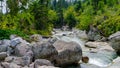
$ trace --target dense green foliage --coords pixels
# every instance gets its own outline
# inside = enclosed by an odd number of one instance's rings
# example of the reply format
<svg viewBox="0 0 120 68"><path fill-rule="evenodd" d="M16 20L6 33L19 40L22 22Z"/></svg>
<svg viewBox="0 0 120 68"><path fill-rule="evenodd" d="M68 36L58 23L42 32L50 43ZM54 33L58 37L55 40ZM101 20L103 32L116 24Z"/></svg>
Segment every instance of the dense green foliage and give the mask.
<svg viewBox="0 0 120 68"><path fill-rule="evenodd" d="M17 30L12 30L8 29L6 30L0 30L0 39L9 39L10 35L13 35L14 34L22 37L27 40L28 37L29 39L29 36L22 32Z"/></svg>
<svg viewBox="0 0 120 68"><path fill-rule="evenodd" d="M95 27L103 32L104 36L108 36L113 33L120 30L120 0L68 0L70 1L64 0L34 0L36 1L30 0L14 0L16 1L11 0L7 0L7 12L4 14L0 13L0 39L7 38L8 38L9 35L13 33L13 34L17 34L23 36L24 36L23 33L27 35L36 34L36 33L44 35L50 35L53 28L60 28L63 26L68 25L70 29L75 28L76 28L89 31L88 30L90 25L94 25Z"/></svg>

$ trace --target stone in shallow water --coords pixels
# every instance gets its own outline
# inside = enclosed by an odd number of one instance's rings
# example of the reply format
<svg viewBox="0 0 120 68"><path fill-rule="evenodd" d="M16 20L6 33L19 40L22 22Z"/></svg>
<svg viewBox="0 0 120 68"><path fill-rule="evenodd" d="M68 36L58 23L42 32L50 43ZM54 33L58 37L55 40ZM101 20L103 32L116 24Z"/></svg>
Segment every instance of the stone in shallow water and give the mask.
<svg viewBox="0 0 120 68"><path fill-rule="evenodd" d="M91 48L97 48L98 46L96 41L96 43L94 42L88 42L84 44L86 45L84 46Z"/></svg>
<svg viewBox="0 0 120 68"><path fill-rule="evenodd" d="M83 56L85 57L82 57L82 62L87 63L88 63L89 59L87 56Z"/></svg>

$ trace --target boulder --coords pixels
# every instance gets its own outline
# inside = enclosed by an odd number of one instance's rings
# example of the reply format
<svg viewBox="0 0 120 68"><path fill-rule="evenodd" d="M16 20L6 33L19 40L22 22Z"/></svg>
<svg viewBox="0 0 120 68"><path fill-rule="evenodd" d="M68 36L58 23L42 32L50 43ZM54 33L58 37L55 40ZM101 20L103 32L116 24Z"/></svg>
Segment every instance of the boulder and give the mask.
<svg viewBox="0 0 120 68"><path fill-rule="evenodd" d="M14 63L10 63L10 68L20 68L22 67Z"/></svg>
<svg viewBox="0 0 120 68"><path fill-rule="evenodd" d="M97 48L98 47L98 43L92 42L89 42L85 43L85 46L91 48Z"/></svg>
<svg viewBox="0 0 120 68"><path fill-rule="evenodd" d="M85 56L83 57L82 58L82 62L87 63L88 63L89 59L89 57Z"/></svg>
<svg viewBox="0 0 120 68"><path fill-rule="evenodd" d="M22 61L23 65L21 66L29 66L30 63L32 63L32 58L29 56L24 56L23 58L22 56L23 63Z"/></svg>
<svg viewBox="0 0 120 68"><path fill-rule="evenodd" d="M9 56L5 58L5 62L12 63L14 63L21 66L30 66L28 65L33 62L31 60L30 57L27 56L21 57Z"/></svg>
<svg viewBox="0 0 120 68"><path fill-rule="evenodd" d="M115 33L111 35L110 35L108 39L110 40L110 45L114 48L112 49L116 49L115 50L119 55L120 53L120 31L119 31Z"/></svg>
<svg viewBox="0 0 120 68"><path fill-rule="evenodd" d="M100 31L95 27L92 25L90 25L90 29L88 33L88 37L90 41L98 41L102 39L102 36L100 35Z"/></svg>
<svg viewBox="0 0 120 68"><path fill-rule="evenodd" d="M57 37L53 37L49 39L48 42L52 44L59 39L55 38Z"/></svg>
<svg viewBox="0 0 120 68"><path fill-rule="evenodd" d="M12 57L12 61L9 63L13 63L21 66L25 66L25 65L24 61L22 57Z"/></svg>
<svg viewBox="0 0 120 68"><path fill-rule="evenodd" d="M10 36L10 40L11 40L17 37L17 35L13 35L15 34L11 35Z"/></svg>
<svg viewBox="0 0 120 68"><path fill-rule="evenodd" d="M0 68L4 68L1 66L0 64Z"/></svg>
<svg viewBox="0 0 120 68"><path fill-rule="evenodd" d="M21 43L17 45L14 50L15 54L15 56L17 56L21 57L27 54L27 52L31 51L31 47L25 43Z"/></svg>
<svg viewBox="0 0 120 68"><path fill-rule="evenodd" d="M77 36L78 38L88 41L88 34L87 36L86 31L79 30L77 29L73 29L73 34Z"/></svg>
<svg viewBox="0 0 120 68"><path fill-rule="evenodd" d="M28 64L32 63L34 55L32 51L30 51L26 53L27 54L23 56L24 62L27 64L25 65L30 65Z"/></svg>
<svg viewBox="0 0 120 68"><path fill-rule="evenodd" d="M14 60L15 57L11 56L7 56L9 57L6 57L4 61L10 63Z"/></svg>
<svg viewBox="0 0 120 68"><path fill-rule="evenodd" d="M33 34L35 35L30 36L30 40L36 42L41 42L42 40L42 36L38 34Z"/></svg>
<svg viewBox="0 0 120 68"><path fill-rule="evenodd" d="M3 67L4 68L10 68L10 65L9 67L10 63L6 62L2 62L1 64Z"/></svg>
<svg viewBox="0 0 120 68"><path fill-rule="evenodd" d="M94 41L96 42L89 42L85 43L85 46L92 49L91 50L91 51L95 50L99 51L100 50L109 50L114 51L114 49L108 44L110 43L104 42L100 42Z"/></svg>
<svg viewBox="0 0 120 68"><path fill-rule="evenodd" d="M20 68L22 67L14 63L2 62L2 64L3 68Z"/></svg>
<svg viewBox="0 0 120 68"><path fill-rule="evenodd" d="M29 66L29 68L34 68L34 63L31 63Z"/></svg>
<svg viewBox="0 0 120 68"><path fill-rule="evenodd" d="M0 46L0 52L6 52L7 50L8 45L3 45L5 44L1 45Z"/></svg>
<svg viewBox="0 0 120 68"><path fill-rule="evenodd" d="M2 61L7 57L7 53L5 52L1 52L0 55L0 61Z"/></svg>
<svg viewBox="0 0 120 68"><path fill-rule="evenodd" d="M23 42L23 39L21 37L17 37L13 39L12 39L10 43L10 47L13 48L14 48L19 44Z"/></svg>
<svg viewBox="0 0 120 68"><path fill-rule="evenodd" d="M5 39L1 41L4 43L2 44L9 46L10 44L10 40Z"/></svg>
<svg viewBox="0 0 120 68"><path fill-rule="evenodd" d="M53 66L53 65L50 61L43 59L36 59L34 63L35 67L35 68L39 68L39 66L45 66L43 65L48 66Z"/></svg>
<svg viewBox="0 0 120 68"><path fill-rule="evenodd" d="M74 42L67 42L60 40L57 41L53 44L56 49L57 49L58 53L57 58L56 56L55 60L56 58L55 63L56 66L61 66L73 64L76 64L81 60L82 56L82 50L79 44L78 44Z"/></svg>
<svg viewBox="0 0 120 68"><path fill-rule="evenodd" d="M1 39L0 46L0 52L6 52L8 47L9 47L10 43L10 40L4 40L6 39L2 40Z"/></svg>
<svg viewBox="0 0 120 68"><path fill-rule="evenodd" d="M33 45L32 49L34 54L34 58L37 59L46 59L52 61L54 60L54 58L58 53L54 46L49 43L45 42L47 43L37 44Z"/></svg>

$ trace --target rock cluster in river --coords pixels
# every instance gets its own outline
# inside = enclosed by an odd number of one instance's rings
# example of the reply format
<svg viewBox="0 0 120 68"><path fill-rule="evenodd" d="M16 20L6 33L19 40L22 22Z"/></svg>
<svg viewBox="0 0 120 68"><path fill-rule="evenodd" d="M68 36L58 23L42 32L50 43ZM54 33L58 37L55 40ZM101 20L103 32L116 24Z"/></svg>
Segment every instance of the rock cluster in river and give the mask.
<svg viewBox="0 0 120 68"><path fill-rule="evenodd" d="M77 63L81 60L82 56L82 51L80 45L75 42L67 42L59 40L52 42L51 43L52 39L50 39L42 38L42 36L35 34L37 35L33 35L29 38L32 40L34 40L30 43L20 37L14 36L16 35L11 35L10 38L10 40L1 40L0 43L0 68L56 68L60 67L64 65L75 64L79 64Z"/></svg>
<svg viewBox="0 0 120 68"><path fill-rule="evenodd" d="M105 41L105 39L101 39L102 36L98 36L97 33L93 34L89 33L87 35L86 31L83 31L74 29L73 31L63 31L65 32L55 30L55 31L52 37L42 37L42 36L37 34L30 36L30 42L28 42L20 37L19 37L15 35L11 35L9 40L3 39L5 40L0 40L0 68L57 68L61 67L66 68L102 68L119 68L120 59L117 55L116 52L120 53L120 32L113 34L108 38L110 40L108 41ZM75 67L74 66L74 64L78 64L78 66L75 65ZM94 32L95 31L91 32L94 33ZM109 42L111 43L109 44L108 42ZM90 36L93 35L95 36ZM91 37L93 38L90 38Z"/></svg>
<svg viewBox="0 0 120 68"><path fill-rule="evenodd" d="M90 31L87 33L86 31L82 31L80 30L74 29L71 31L63 31L62 33L62 31L58 29L54 30L53 35L54 38L51 41L53 44L55 40L56 42L56 39L59 39L66 42L70 42L73 41L77 43L81 46L82 52L82 63L80 60L79 64L80 62L80 66L76 67L72 66L69 68L119 68L119 66L118 62L115 61L115 63L113 60L118 57L116 53L117 52L119 51L119 43L120 41L115 40L118 38L120 39L119 36L120 38L120 33L118 34L117 32L117 37L116 39L116 35L115 37L111 39L109 36L109 38L102 36L101 37L102 33L100 31L95 28L91 27ZM109 41L110 43L110 44L108 43ZM119 58L118 60L120 60Z"/></svg>

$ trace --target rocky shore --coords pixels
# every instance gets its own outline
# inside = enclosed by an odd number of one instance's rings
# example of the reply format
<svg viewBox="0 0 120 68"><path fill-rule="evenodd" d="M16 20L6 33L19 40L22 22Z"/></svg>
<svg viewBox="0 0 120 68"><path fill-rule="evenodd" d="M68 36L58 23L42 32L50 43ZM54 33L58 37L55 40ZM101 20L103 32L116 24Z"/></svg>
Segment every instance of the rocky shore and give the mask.
<svg viewBox="0 0 120 68"><path fill-rule="evenodd" d="M52 37L42 37L42 36L37 34L30 36L31 43L25 40L20 37L15 35L11 35L9 39L0 40L0 68L118 68L120 67L119 63L120 63L119 50L120 52L120 32L113 34L108 38L109 40L110 41L106 41L106 38L99 35L99 37L96 33L95 36L90 36L92 34L86 34L86 32L84 31L79 30L67 31L55 30L51 33L53 33ZM91 40L93 38L92 42ZM91 38L89 37L93 37Z"/></svg>

